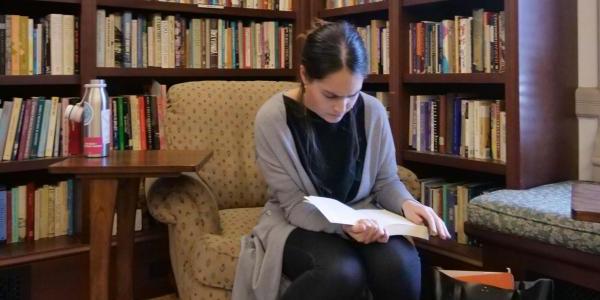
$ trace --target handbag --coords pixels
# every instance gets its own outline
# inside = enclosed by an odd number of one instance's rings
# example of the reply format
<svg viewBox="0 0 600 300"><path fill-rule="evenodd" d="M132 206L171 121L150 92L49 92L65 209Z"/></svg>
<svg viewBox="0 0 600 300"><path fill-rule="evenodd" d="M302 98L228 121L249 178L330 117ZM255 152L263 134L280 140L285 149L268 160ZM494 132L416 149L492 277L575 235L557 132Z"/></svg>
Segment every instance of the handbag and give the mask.
<svg viewBox="0 0 600 300"><path fill-rule="evenodd" d="M435 300L553 300L554 292L554 285L552 279L540 279L533 281L518 281L514 282L514 289L501 288L490 284L479 283L471 281L465 281L451 277L438 266L434 270Z"/></svg>

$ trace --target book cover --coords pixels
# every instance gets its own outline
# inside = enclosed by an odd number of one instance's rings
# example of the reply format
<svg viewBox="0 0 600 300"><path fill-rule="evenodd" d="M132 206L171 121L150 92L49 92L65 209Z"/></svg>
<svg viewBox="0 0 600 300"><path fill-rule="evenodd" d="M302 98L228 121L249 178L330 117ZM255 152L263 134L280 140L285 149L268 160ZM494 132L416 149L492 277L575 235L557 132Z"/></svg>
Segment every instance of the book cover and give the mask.
<svg viewBox="0 0 600 300"><path fill-rule="evenodd" d="M472 283L488 285L504 289L514 290L514 279L513 275L509 272L497 272L475 271L447 270L442 270L438 270L445 275L460 281Z"/></svg>

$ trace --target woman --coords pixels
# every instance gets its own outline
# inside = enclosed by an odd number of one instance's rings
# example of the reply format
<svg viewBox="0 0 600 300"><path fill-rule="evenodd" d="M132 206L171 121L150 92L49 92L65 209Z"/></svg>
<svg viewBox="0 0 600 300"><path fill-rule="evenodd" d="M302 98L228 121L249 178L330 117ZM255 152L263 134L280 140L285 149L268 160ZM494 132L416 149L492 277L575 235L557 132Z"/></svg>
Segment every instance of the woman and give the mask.
<svg viewBox="0 0 600 300"><path fill-rule="evenodd" d="M269 187L269 197L263 215L251 234L243 239L234 288L234 299L357 299L370 293L376 299L418 299L420 294L420 261L414 246L403 236L391 236L373 220L361 220L352 226L330 224L315 207L303 201L305 195L316 195L333 198L354 207L381 207L404 216L416 223L426 223L432 235L448 238L449 234L444 224L431 209L415 201L398 178L394 147L386 112L378 100L360 91L367 72L367 60L365 48L360 37L353 26L345 22L330 23L323 22L306 36L300 69L302 83L299 88L276 94L261 107L255 120L255 139L258 164ZM280 282L289 284L280 290Z"/></svg>

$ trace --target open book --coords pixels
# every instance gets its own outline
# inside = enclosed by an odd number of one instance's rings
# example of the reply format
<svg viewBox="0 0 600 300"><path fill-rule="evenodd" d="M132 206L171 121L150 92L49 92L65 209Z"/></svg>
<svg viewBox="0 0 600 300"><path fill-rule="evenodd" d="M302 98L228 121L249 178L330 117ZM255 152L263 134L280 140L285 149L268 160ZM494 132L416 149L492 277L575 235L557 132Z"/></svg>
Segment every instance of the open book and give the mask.
<svg viewBox="0 0 600 300"><path fill-rule="evenodd" d="M425 239L429 238L428 230L425 226L415 224L403 217L399 215L383 209L362 209L356 210L334 199L314 196L307 196L305 201L315 206L327 219L331 223L353 225L360 219L372 219L377 221L387 231L390 236L395 235L406 235Z"/></svg>

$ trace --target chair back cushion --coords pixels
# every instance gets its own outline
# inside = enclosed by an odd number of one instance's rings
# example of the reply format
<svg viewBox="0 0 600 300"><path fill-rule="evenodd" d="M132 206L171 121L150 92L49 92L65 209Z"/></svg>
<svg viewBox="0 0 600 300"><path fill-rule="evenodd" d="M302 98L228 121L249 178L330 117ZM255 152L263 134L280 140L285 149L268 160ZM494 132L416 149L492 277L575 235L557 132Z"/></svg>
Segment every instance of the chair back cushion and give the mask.
<svg viewBox="0 0 600 300"><path fill-rule="evenodd" d="M262 206L266 199L266 184L261 176L255 163L255 151L253 130L255 115L263 103L276 93L297 87L298 83L290 82L260 81L197 81L173 85L168 92L168 103L165 123L167 139L167 148L172 149L210 149L214 151L212 159L202 168L200 174L208 183L217 198L219 209Z"/></svg>

